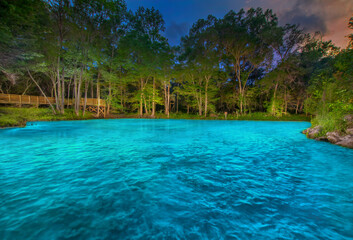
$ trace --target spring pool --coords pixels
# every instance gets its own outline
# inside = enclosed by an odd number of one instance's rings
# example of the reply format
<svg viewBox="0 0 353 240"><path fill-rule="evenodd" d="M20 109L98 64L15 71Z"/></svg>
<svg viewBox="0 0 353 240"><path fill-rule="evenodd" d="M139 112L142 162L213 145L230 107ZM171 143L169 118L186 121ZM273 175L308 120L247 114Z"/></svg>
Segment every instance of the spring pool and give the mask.
<svg viewBox="0 0 353 240"><path fill-rule="evenodd" d="M0 129L0 239L207 239L353 239L353 150L308 139L300 132L311 125L305 122L218 121L121 119L116 120L63 121L59 122L33 122L24 128Z"/></svg>

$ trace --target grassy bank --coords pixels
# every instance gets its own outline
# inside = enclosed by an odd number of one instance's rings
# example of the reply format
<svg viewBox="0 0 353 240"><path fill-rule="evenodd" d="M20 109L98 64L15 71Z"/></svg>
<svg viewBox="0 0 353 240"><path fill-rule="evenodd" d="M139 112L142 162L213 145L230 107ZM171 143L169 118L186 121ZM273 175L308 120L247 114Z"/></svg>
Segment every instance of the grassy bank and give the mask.
<svg viewBox="0 0 353 240"><path fill-rule="evenodd" d="M245 120L268 121L311 121L311 117L303 114L299 115L284 115L281 117L277 117L267 113L261 112L257 112L253 113L244 115L228 114L227 120ZM204 115L200 116L196 114L178 113L171 113L169 119L179 119L202 120L225 120L224 114L209 114L206 118ZM139 118L139 115L135 113L129 113L125 114L114 114L108 117L110 118ZM156 113L155 119L168 119L167 115L163 113ZM143 118L153 118L149 115L144 115Z"/></svg>
<svg viewBox="0 0 353 240"><path fill-rule="evenodd" d="M267 113L261 112L255 112L257 113L252 113L244 115L228 114L227 119L228 120L246 120L267 121L311 121L310 117L303 115L285 115L281 117L279 117L273 116ZM170 114L170 119L179 119L212 120L224 120L225 118L224 114L214 115L210 115L206 117L192 114L178 113L174 113ZM157 114L156 118L168 118L163 114Z"/></svg>
<svg viewBox="0 0 353 240"><path fill-rule="evenodd" d="M4 107L0 107L0 127L8 127L25 126L27 121L45 121L68 120L76 120L93 119L95 118L93 114L89 112L86 112L85 117L80 116L76 116L72 109L66 109L65 114L61 115L62 114L53 115L50 109L44 108L24 108ZM310 121L310 118L303 115L287 115L280 117L276 117L266 113L262 113L258 112L245 115L239 115L239 116L231 114L227 115L227 120L248 120L271 121ZM206 117L193 114L177 113L170 114L170 119L183 119L206 120L224 120L225 118L223 114L215 115L211 115ZM113 114L107 118L137 118L140 117L136 114ZM167 115L160 113L156 115L156 119L167 119ZM145 118L150 118L150 116L146 115Z"/></svg>
<svg viewBox="0 0 353 240"><path fill-rule="evenodd" d="M345 120L344 117L349 114L348 113L344 113L330 112L331 113L321 114L316 116L312 121L312 128L319 126L321 128L320 132L315 136L318 137L324 137L329 132L337 132L341 134L345 134L346 130L349 128L353 128L353 122Z"/></svg>
<svg viewBox="0 0 353 240"><path fill-rule="evenodd" d="M4 107L0 107L0 127L8 127L25 126L27 121L45 121L68 120L76 120L91 119L95 117L89 112L85 114L85 117L80 116L76 116L73 109L69 109L65 110L65 114L61 115L61 114L54 115L50 109L46 108L24 108Z"/></svg>

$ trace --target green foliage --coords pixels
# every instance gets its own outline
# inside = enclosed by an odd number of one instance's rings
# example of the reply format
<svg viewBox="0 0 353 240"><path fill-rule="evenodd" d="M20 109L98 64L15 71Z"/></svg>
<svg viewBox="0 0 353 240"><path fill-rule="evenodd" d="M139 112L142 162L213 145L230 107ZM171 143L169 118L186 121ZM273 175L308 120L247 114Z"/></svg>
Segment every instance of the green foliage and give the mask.
<svg viewBox="0 0 353 240"><path fill-rule="evenodd" d="M35 48L35 42L40 36L40 27L44 27L48 19L48 13L45 8L45 4L40 0L19 0L15 1L11 0L2 0L0 3L0 71L18 72L18 62L22 62L26 54L34 52L31 50Z"/></svg>
<svg viewBox="0 0 353 240"><path fill-rule="evenodd" d="M312 121L312 127L319 126L323 128L318 137L321 136L325 136L327 132L338 131L343 133L345 130L347 126L345 121L343 119L344 115L343 113L339 111L334 111L336 112L321 113L321 114L316 116Z"/></svg>
<svg viewBox="0 0 353 240"><path fill-rule="evenodd" d="M50 109L44 108L26 108L0 107L0 127L6 127L25 126L27 121L45 121L68 120L79 120L90 119L94 118L92 114L88 112L84 116L76 116L72 109L66 111L64 115L53 115Z"/></svg>
<svg viewBox="0 0 353 240"><path fill-rule="evenodd" d="M244 115L235 116L237 115L232 115L231 114L230 119L243 120L250 120L269 121L309 121L311 117L307 117L306 115L293 114L289 114L280 116L274 116L271 114L259 112L255 112L257 113L253 113Z"/></svg>
<svg viewBox="0 0 353 240"><path fill-rule="evenodd" d="M253 120L260 121L310 121L310 117L308 117L304 115L290 115L290 114L280 117L276 117L270 114L261 112L257 112L255 113L248 114L242 115L232 114L228 114L227 119L228 120L244 120L255 121ZM177 113L173 113L169 115L171 119L184 119L205 120L225 120L225 118L224 114L210 114L210 115L206 117L193 114ZM166 118L164 115L160 114L161 115L157 115L157 118Z"/></svg>
<svg viewBox="0 0 353 240"><path fill-rule="evenodd" d="M128 114L136 111L141 116L154 116L153 112L164 112L163 117L202 119L223 119L226 110L230 119L252 119L263 120L294 119L293 113L305 113L317 116L315 124L322 124L325 130L344 127L339 119L353 111L353 58L352 47L342 50L334 46L331 41L322 41L322 36L305 34L299 25L279 25L276 15L270 10L254 9L231 11L221 18L211 16L195 21L187 36L182 38L180 46L171 47L162 33L165 29L163 17L157 9L140 7L134 12L128 11L124 0L55 0L51 1L37 0L27 0L9 1L0 1L0 92L22 94L29 92L34 95L56 96L56 107L65 119L74 111L64 109L63 98L74 98L76 115L80 114L78 101L85 97L106 99L112 112ZM17 117L7 117L3 114L3 121L10 125L23 120L13 112ZM32 110L28 113L23 113L26 118L41 119L46 118ZM39 83L40 88L36 89L35 81ZM176 111L193 113L185 115ZM348 27L353 28L352 18ZM34 81L30 78L28 72L33 75Z"/></svg>
<svg viewBox="0 0 353 240"><path fill-rule="evenodd" d="M353 50L342 50L337 56L333 57L330 56L325 58L320 59L310 79L310 85L307 92L312 96L306 100L305 105L306 111L317 116L313 121L313 126L319 125L323 127L322 135L330 131L339 131L343 132L346 127L345 123L343 119L346 114L353 114L353 79L352 75L353 71Z"/></svg>
<svg viewBox="0 0 353 240"><path fill-rule="evenodd" d="M277 97L276 99L272 98L268 105L267 110L267 112L274 116L279 117L281 117L284 113L284 103L283 99Z"/></svg>

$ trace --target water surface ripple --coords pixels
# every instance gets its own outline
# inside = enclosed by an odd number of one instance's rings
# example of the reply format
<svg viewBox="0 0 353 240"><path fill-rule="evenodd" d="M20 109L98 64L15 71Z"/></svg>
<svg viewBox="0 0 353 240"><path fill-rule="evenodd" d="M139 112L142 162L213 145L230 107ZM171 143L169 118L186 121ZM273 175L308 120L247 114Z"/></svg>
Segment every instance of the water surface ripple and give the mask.
<svg viewBox="0 0 353 240"><path fill-rule="evenodd" d="M309 123L299 122L215 121L171 120L147 120L126 119L122 120L106 120L43 122L30 123L26 128L19 128L0 130L0 239L166 239L332 239L353 239L353 150L347 149L326 143L307 139L299 132L308 127Z"/></svg>

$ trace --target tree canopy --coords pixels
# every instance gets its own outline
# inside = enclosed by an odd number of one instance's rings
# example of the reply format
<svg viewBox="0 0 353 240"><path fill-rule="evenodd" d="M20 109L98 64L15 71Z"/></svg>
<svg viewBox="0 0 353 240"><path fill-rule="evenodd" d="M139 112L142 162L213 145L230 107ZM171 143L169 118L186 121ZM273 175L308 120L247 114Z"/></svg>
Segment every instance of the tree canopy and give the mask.
<svg viewBox="0 0 353 240"><path fill-rule="evenodd" d="M76 115L80 114L80 102L82 98L86 101L88 97L104 99L108 102L108 111L123 113L135 112L141 116L148 115L154 117L156 113L185 112L205 116L227 112L231 114L247 114L255 111L268 113L277 116L303 113L317 115L340 115L353 111L353 33L348 36L350 42L346 49L339 49L330 41L323 41L321 35L305 33L299 25L280 25L277 16L270 10L264 10L260 8L228 12L223 18L217 18L211 15L194 23L187 35L182 38L179 46L170 46L164 35L165 23L161 14L157 9L140 7L134 12L127 9L126 3L122 0L32 0L6 1L0 2L0 93L7 93L46 95L56 98L52 104L54 113L65 113L65 98L73 99ZM353 30L353 16L348 22L348 27Z"/></svg>

